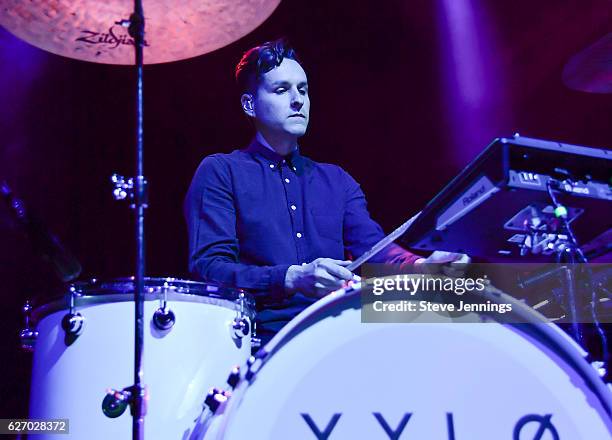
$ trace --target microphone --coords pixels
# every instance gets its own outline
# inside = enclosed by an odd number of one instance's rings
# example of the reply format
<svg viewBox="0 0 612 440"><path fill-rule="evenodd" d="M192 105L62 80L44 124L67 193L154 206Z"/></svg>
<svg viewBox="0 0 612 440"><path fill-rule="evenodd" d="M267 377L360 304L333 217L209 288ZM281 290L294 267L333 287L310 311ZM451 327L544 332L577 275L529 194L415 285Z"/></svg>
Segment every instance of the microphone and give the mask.
<svg viewBox="0 0 612 440"><path fill-rule="evenodd" d="M74 256L61 242L55 235L51 233L39 219L28 213L24 203L14 195L6 181L3 181L0 185L0 193L4 199L15 218L25 231L34 247L35 252L50 262L54 267L57 276L64 282L68 282L78 278L82 270L81 264Z"/></svg>

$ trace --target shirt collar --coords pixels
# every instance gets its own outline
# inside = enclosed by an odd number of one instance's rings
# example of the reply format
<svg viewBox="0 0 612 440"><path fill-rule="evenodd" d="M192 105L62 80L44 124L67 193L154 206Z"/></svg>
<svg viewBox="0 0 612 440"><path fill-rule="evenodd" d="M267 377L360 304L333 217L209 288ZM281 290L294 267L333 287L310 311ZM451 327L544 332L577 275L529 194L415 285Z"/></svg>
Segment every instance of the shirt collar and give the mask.
<svg viewBox="0 0 612 440"><path fill-rule="evenodd" d="M296 146L296 148L286 156L282 156L272 149L267 142L264 145L265 139L259 135L254 137L254 138L245 150L253 155L260 156L267 160L270 163L272 163L278 166L285 160L290 167L295 167L295 171L299 174L302 172L304 159L299 152L299 146Z"/></svg>
<svg viewBox="0 0 612 440"><path fill-rule="evenodd" d="M255 137L258 142L265 147L272 151L277 152L274 149L267 141L259 131L257 131ZM297 147L297 142L294 148L294 149L294 151Z"/></svg>

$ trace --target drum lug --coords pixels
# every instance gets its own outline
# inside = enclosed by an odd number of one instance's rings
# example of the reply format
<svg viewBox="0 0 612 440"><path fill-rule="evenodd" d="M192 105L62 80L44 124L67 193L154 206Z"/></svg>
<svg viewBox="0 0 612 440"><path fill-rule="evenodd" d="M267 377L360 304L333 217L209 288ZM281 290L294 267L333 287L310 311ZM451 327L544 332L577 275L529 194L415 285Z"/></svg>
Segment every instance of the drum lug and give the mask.
<svg viewBox="0 0 612 440"><path fill-rule="evenodd" d="M250 382L252 382L260 369L263 366L264 360L267 356L268 353L266 353L265 348L258 351L254 356L250 356L247 362L247 370L245 375L245 379Z"/></svg>
<svg viewBox="0 0 612 440"><path fill-rule="evenodd" d="M62 320L61 325L66 334L72 336L79 336L82 332L84 327L85 319L80 313L72 313L72 312L65 315Z"/></svg>
<svg viewBox="0 0 612 440"><path fill-rule="evenodd" d="M240 367L238 366L234 366L231 371L228 377L227 382L229 386L234 390L240 381Z"/></svg>
<svg viewBox="0 0 612 440"><path fill-rule="evenodd" d="M231 334L234 339L241 339L247 336L251 333L251 322L245 310L246 296L242 293L237 301L239 308L236 318L234 318L231 324Z"/></svg>
<svg viewBox="0 0 612 440"><path fill-rule="evenodd" d="M20 338L21 348L26 351L32 352L34 349L35 343L38 337L38 332L30 327L31 319L32 306L29 300L27 300L24 305L22 310L24 314L24 328L20 332Z"/></svg>
<svg viewBox="0 0 612 440"><path fill-rule="evenodd" d="M158 308L154 313L153 318L153 322L156 328L160 330L166 331L171 329L174 325L176 321L175 315L173 311L164 305L164 306Z"/></svg>
<svg viewBox="0 0 612 440"><path fill-rule="evenodd" d="M174 325L176 321L176 317L173 311L168 307L167 302L167 292L173 288L166 281L162 288L162 297L160 300L160 305L158 309L154 312L153 318L153 322L156 328L163 331L167 331L171 329Z"/></svg>
<svg viewBox="0 0 612 440"><path fill-rule="evenodd" d="M205 404L210 410L214 415L218 411L219 407L227 401L231 396L231 392L223 390L216 388L211 388L207 395L205 399Z"/></svg>
<svg viewBox="0 0 612 440"><path fill-rule="evenodd" d="M69 313L64 316L61 322L62 329L66 332L66 336L70 338L70 343L74 342L75 338L81 335L85 324L85 319L79 312L75 312L75 297L77 294L75 287L70 287L70 304Z"/></svg>
<svg viewBox="0 0 612 440"><path fill-rule="evenodd" d="M250 331L250 322L247 317L236 317L232 322L232 336L237 339L241 339L249 335Z"/></svg>

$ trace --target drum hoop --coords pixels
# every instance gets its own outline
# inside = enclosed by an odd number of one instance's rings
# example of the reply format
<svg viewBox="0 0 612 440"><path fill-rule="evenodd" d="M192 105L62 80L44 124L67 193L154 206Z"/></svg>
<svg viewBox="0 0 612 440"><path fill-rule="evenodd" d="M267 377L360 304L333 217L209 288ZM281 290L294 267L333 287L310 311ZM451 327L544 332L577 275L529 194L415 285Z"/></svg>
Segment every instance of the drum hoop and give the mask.
<svg viewBox="0 0 612 440"><path fill-rule="evenodd" d="M524 323L504 323L492 320L501 325L508 325L529 339L534 339L547 347L563 360L572 369L581 376L589 390L595 394L600 401L609 418L612 418L612 392L595 370L586 360L588 354L567 334L541 314L520 301L504 293L490 285L486 292L493 295L485 298L512 304L513 308L511 313L531 320ZM269 343L258 351L255 357L261 361L254 372L250 375L249 384L256 379L257 374L273 356L278 351L296 336L315 323L327 317L336 310L343 310L361 308L360 293L366 283L359 282L331 293L306 308L276 334Z"/></svg>
<svg viewBox="0 0 612 440"><path fill-rule="evenodd" d="M236 311L241 311L254 321L256 314L252 295L242 290L225 287L218 284L171 278L147 278L145 280L145 301L158 301L166 297L167 301L191 302L214 305ZM74 304L76 309L114 302L126 302L133 301L134 279L130 277L100 281L95 279L90 282L80 282L69 285L68 292L42 304L33 310L32 317L34 322L38 322L54 312L70 309L70 297L74 294ZM242 306L237 300L244 299Z"/></svg>
<svg viewBox="0 0 612 440"><path fill-rule="evenodd" d="M214 282L188 280L184 279L169 277L145 277L144 281L145 287L158 287L167 286L171 290L175 290L182 293L221 292L225 292L225 297L233 297L227 293L234 294L237 300L240 293L246 293L244 290L226 286L220 283ZM108 279L98 279L94 278L88 281L75 282L67 286L72 290L80 294L104 292L109 291L116 292L118 287L122 287L126 291L133 292L134 284L135 280L133 276Z"/></svg>

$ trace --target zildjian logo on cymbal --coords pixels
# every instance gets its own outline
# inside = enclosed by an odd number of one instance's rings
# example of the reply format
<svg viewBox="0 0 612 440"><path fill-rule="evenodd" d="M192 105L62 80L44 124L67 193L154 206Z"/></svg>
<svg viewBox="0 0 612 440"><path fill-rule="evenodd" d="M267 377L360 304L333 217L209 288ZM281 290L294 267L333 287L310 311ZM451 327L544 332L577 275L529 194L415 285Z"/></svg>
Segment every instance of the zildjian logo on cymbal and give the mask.
<svg viewBox="0 0 612 440"><path fill-rule="evenodd" d="M120 35L116 35L113 29L116 26L111 26L107 33L103 32L97 32L89 30L80 30L84 35L75 39L75 41L79 41L90 44L96 45L103 44L110 46L112 50L122 45L129 45L133 46L135 44L133 38L126 34ZM144 42L144 46L150 46L146 40Z"/></svg>

